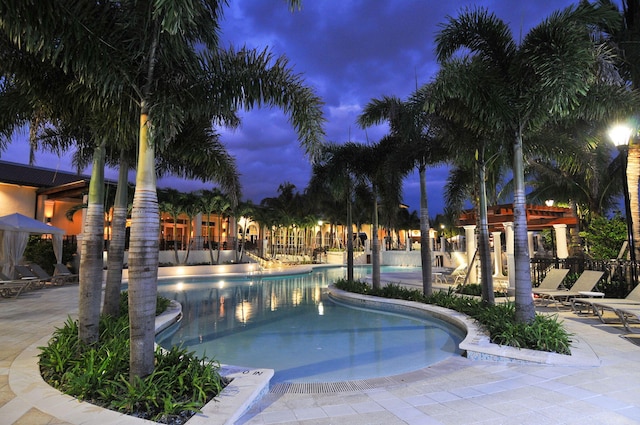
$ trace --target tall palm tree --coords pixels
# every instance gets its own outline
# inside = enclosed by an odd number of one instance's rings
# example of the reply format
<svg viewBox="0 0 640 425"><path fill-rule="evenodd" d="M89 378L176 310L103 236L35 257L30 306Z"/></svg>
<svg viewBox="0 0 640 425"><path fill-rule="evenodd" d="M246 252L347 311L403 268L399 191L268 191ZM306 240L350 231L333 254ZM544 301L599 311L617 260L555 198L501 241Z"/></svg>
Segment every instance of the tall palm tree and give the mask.
<svg viewBox="0 0 640 425"><path fill-rule="evenodd" d="M622 19L621 25L616 26L614 22L611 26L604 27L619 50L617 57L622 76L629 82L632 89L636 91L640 88L640 0L623 0L621 13ZM640 144L638 136L640 132L639 123L634 121L635 132L628 147L628 157L626 173L630 209L633 244L635 248L635 258L640 260L640 197L639 193L640 179ZM635 115L635 119L637 122L638 108L631 112Z"/></svg>
<svg viewBox="0 0 640 425"><path fill-rule="evenodd" d="M396 208L400 204L402 180L406 171L399 167L394 159L395 141L390 137L385 137L378 143L369 145L352 143L348 146L350 150L349 157L354 159L348 163L356 180L366 183L371 190L373 198L372 235L372 286L377 289L381 287L380 274L380 243L378 235L379 225L378 206L380 202L388 208L394 204Z"/></svg>
<svg viewBox="0 0 640 425"><path fill-rule="evenodd" d="M604 115L610 103L587 102L594 93L603 94L608 93L604 100L612 100L612 94L623 95L624 89L609 90L596 76L598 56L590 33L590 25L609 20L613 22L620 17L610 8L583 3L553 14L526 34L520 43L514 40L508 25L484 8L466 9L457 18L449 17L436 37L436 50L439 61L450 64L460 72L452 73L440 95L460 101L474 118L468 125L481 122L509 135L513 156L514 194L514 237L516 308L516 319L524 323L534 320L535 312L531 295L531 282L527 235L526 208L523 156L523 143L528 135L553 118L567 115L583 108L579 112ZM468 52L466 57L455 57L459 52ZM471 64L484 72L472 72Z"/></svg>
<svg viewBox="0 0 640 425"><path fill-rule="evenodd" d="M324 194L329 194L334 199L346 205L346 226L348 230L347 243L347 281L354 281L354 260L352 231L353 225L352 212L355 192L356 176L353 175L351 162L362 160L352 156L354 146L350 143L342 145L332 144L326 145L323 153L314 165L311 179L307 188L307 193L315 197L320 197Z"/></svg>
<svg viewBox="0 0 640 425"><path fill-rule="evenodd" d="M396 97L386 97L371 100L365 107L362 114L358 118L358 123L365 128L388 120L391 134L398 145L394 155L403 172L415 167L418 171L420 184L420 210L421 256L423 291L425 295L430 295L432 291L432 259L430 239L428 204L428 200L426 188L426 169L428 165L434 164L444 159L444 150L437 146L438 127L436 123L437 119L436 115L427 112L424 107L429 94L429 86L427 85L414 92L407 101L403 101Z"/></svg>

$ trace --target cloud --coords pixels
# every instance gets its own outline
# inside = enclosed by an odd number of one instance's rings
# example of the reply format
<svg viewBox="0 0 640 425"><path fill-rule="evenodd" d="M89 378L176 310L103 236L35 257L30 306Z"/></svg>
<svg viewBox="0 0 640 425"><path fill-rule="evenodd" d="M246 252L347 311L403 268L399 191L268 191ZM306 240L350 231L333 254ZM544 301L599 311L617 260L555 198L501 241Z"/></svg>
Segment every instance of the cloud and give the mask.
<svg viewBox="0 0 640 425"><path fill-rule="evenodd" d="M447 15L456 16L464 7L485 6L510 25L516 40L553 11L577 2L566 0L513 1L509 0L449 1L401 0L303 0L301 10L291 12L284 0L231 0L221 23L221 40L223 48L229 46L268 49L275 55L286 55L293 70L303 76L304 80L324 101L327 141L342 143L348 140L359 142L377 141L386 133L387 127L382 125L363 130L357 126L356 119L366 104L373 98L390 95L405 99L419 86L430 81L438 70L434 55L434 39L441 23L445 22ZM287 181L295 184L299 191L304 190L310 176L311 168L287 118L281 110L267 108L242 113L242 124L237 130L222 130L223 140L229 151L236 158L245 197L257 202L266 197L276 196L278 186ZM442 209L442 192L446 179L446 167L427 171L430 213L432 217ZM405 202L413 209L419 209L419 187L415 173L406 180L404 191ZM174 179L161 179L185 190L212 184L187 183ZM11 144L10 150L20 150L19 158L29 159L23 145ZM41 154L37 155L38 164L59 164L58 160L49 161ZM3 159L11 157L12 152L4 152Z"/></svg>

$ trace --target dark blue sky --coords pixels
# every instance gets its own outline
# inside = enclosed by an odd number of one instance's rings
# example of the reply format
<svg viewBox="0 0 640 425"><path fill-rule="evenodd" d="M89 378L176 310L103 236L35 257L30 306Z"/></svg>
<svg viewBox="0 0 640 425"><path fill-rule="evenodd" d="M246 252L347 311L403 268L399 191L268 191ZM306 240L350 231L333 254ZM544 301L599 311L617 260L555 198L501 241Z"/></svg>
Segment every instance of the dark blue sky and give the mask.
<svg viewBox="0 0 640 425"><path fill-rule="evenodd" d="M484 5L510 25L516 39L553 12L577 2L565 0L525 1L521 0L447 1L401 0L303 0L302 10L291 12L283 0L231 0L222 23L223 45L244 46L261 49L268 48L276 55L286 55L294 68L325 102L326 132L328 141L341 143L349 140L357 142L378 141L386 131L385 127L372 128L364 132L354 122L370 99L390 94L405 99L416 87L432 80L438 69L434 56L434 36L447 15L456 16L462 8ZM263 109L244 113L241 127L231 132L223 131L223 141L236 158L242 181L244 198L259 202L266 197L276 196L278 186L284 182L292 182L301 193L308 183L311 168L284 114L278 109ZM446 167L427 171L430 216L434 216L442 210L442 191L447 175ZM28 147L23 137L17 137L0 159L24 163L28 162ZM419 209L419 181L415 175L406 180L403 191L405 203L413 210ZM67 158L59 158L39 152L36 157L36 166L72 170ZM211 187L211 183L187 182L166 178L158 181L158 187L172 186L187 191ZM117 172L109 172L106 177L117 178Z"/></svg>

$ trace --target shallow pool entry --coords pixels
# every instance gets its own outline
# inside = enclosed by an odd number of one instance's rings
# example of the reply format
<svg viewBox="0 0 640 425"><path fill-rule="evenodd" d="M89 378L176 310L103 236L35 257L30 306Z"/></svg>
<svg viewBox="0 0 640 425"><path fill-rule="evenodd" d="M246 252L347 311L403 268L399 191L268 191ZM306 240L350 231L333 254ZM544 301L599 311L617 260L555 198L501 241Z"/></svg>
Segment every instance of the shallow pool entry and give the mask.
<svg viewBox="0 0 640 425"><path fill-rule="evenodd" d="M344 268L320 268L309 274L273 277L258 279L184 279L164 282L159 285L159 293L182 304L184 317L179 327L161 335L158 342L164 347L181 344L191 350L224 363L257 368L275 369L274 383L318 383L370 379L399 374L423 368L458 353L457 346L464 336L460 331L441 321L347 307L333 303L326 297L325 290L328 285L344 275ZM357 278L363 278L371 269L357 268Z"/></svg>

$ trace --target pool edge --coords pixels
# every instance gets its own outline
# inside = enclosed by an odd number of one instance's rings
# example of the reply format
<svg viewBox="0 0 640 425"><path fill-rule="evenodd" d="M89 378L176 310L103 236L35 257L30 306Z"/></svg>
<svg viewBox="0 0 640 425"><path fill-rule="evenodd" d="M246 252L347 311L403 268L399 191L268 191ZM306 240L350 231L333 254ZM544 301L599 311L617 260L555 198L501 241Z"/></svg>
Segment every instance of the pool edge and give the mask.
<svg viewBox="0 0 640 425"><path fill-rule="evenodd" d="M571 349L573 354L567 355L498 345L490 342L489 335L477 325L474 319L462 313L434 305L402 300L384 298L358 294L338 289L333 284L328 287L328 295L351 305L369 308L388 309L389 306L394 306L394 311L400 311L410 314L424 315L425 313L451 324L466 332L466 335L458 347L466 353L466 357L472 360L479 360L571 366L585 366L592 367L599 366L601 361L589 346L578 339L574 340Z"/></svg>

